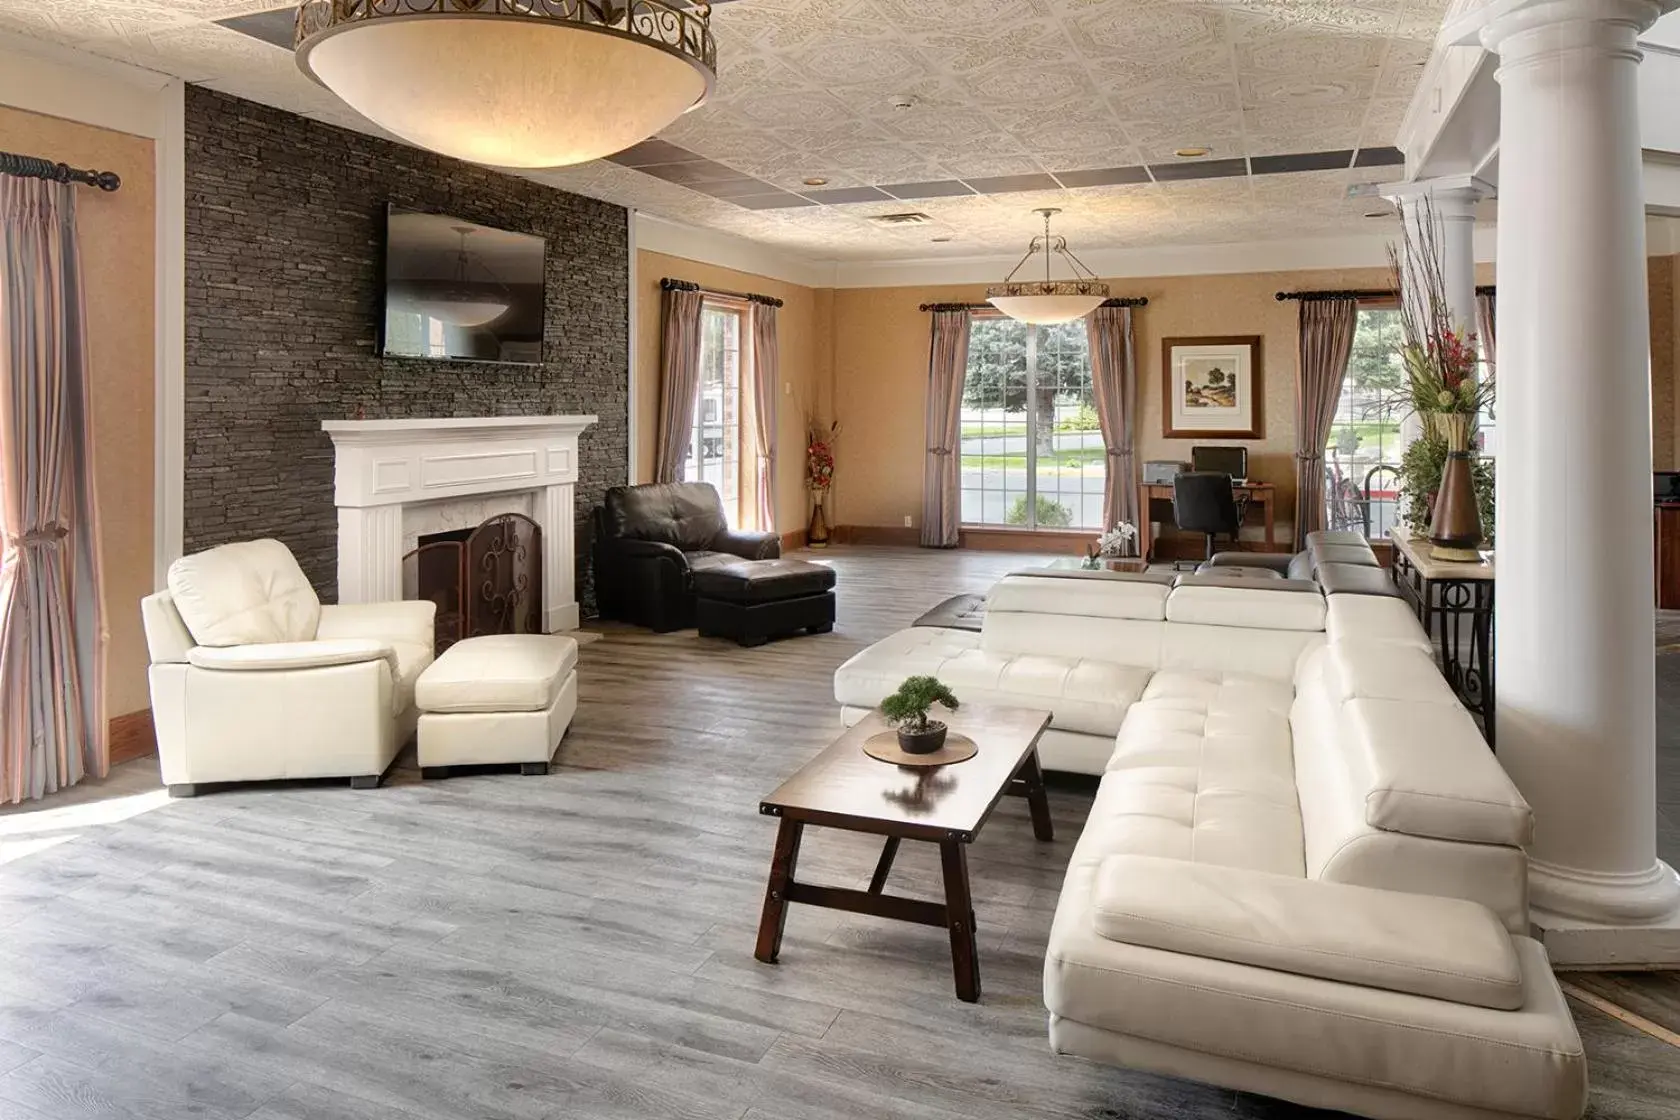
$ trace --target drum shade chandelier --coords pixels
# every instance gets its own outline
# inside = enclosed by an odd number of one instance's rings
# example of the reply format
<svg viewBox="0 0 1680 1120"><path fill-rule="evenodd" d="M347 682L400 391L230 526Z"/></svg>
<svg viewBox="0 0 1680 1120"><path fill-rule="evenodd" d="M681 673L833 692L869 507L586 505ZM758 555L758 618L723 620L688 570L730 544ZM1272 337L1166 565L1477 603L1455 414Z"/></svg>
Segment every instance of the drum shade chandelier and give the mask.
<svg viewBox="0 0 1680 1120"><path fill-rule="evenodd" d="M1033 238L1027 254L1001 284L987 288L987 301L1008 317L1028 324L1043 325L1066 323L1088 315L1110 297L1110 290L1068 248L1065 238L1050 234L1050 219L1061 211L1055 207L1034 210L1044 218L1045 234ZM1014 277L1038 254L1044 255L1045 280L1016 282ZM1067 263L1073 274L1073 280L1052 280L1052 261L1057 255Z"/></svg>
<svg viewBox="0 0 1680 1120"><path fill-rule="evenodd" d="M642 142L706 99L716 79L716 45L709 25L710 4L677 0L304 0L298 10L294 43L299 68L364 117L402 139L426 149L471 162L510 168L558 167L598 159Z"/></svg>

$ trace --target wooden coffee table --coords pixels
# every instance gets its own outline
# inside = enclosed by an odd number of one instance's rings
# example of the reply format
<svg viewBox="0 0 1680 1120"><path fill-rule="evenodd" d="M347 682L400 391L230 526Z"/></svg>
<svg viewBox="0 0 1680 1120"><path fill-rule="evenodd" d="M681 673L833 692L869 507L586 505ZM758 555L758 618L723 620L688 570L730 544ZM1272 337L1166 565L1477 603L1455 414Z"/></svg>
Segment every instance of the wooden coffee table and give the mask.
<svg viewBox="0 0 1680 1120"><path fill-rule="evenodd" d="M917 771L880 762L863 753L863 741L889 727L875 712L837 739L760 803L760 813L781 818L754 956L769 964L778 960L788 904L799 903L945 928L949 930L957 996L968 1003L979 1000L980 980L966 851L1006 792L1027 797L1036 839L1052 841L1053 831L1037 749L1038 739L1051 720L1050 713L1038 710L964 705L959 712L943 717L952 729L977 741L978 755L954 765ZM886 836L868 891L813 885L795 879L802 830L807 824ZM908 839L939 844L942 858L945 900L939 903L883 893L900 841Z"/></svg>

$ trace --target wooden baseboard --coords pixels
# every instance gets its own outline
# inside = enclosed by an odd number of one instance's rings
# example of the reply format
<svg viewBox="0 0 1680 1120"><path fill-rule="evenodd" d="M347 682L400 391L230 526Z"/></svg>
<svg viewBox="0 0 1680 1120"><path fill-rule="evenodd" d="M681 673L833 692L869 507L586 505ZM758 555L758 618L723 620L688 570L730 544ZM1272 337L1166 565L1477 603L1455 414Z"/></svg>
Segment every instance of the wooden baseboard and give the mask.
<svg viewBox="0 0 1680 1120"><path fill-rule="evenodd" d="M804 528L781 534L781 547L784 553L804 548L806 544L807 532Z"/></svg>
<svg viewBox="0 0 1680 1120"><path fill-rule="evenodd" d="M1005 529L984 529L964 528L959 533L960 548L982 551L1028 552L1064 555L1085 555L1098 535L1095 531L1040 531Z"/></svg>
<svg viewBox="0 0 1680 1120"><path fill-rule="evenodd" d="M155 754L156 750L155 730L150 710L143 709L110 719L108 726L108 746L110 763L114 765Z"/></svg>
<svg viewBox="0 0 1680 1120"><path fill-rule="evenodd" d="M919 529L890 526L836 526L831 535L832 543L841 544L892 546L917 546L921 543Z"/></svg>

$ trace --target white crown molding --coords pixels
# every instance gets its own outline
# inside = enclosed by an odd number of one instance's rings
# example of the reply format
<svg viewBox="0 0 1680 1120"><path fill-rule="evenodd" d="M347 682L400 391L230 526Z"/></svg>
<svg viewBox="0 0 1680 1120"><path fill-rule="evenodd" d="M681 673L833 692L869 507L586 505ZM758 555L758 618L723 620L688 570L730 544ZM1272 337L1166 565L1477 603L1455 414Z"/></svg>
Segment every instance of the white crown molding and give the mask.
<svg viewBox="0 0 1680 1120"><path fill-rule="evenodd" d="M834 286L834 264L723 232L686 225L639 211L632 211L635 227L634 242L638 248L813 288Z"/></svg>
<svg viewBox="0 0 1680 1120"><path fill-rule="evenodd" d="M149 138L159 139L169 126L161 92L179 81L169 76L30 37L0 31L0 105L48 115Z"/></svg>

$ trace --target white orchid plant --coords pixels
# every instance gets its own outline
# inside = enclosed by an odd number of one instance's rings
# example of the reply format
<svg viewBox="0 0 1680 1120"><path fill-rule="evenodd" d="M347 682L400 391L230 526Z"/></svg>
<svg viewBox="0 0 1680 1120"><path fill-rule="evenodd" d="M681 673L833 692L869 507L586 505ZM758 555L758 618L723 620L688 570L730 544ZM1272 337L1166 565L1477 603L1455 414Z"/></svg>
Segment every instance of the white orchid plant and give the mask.
<svg viewBox="0 0 1680 1120"><path fill-rule="evenodd" d="M1138 529L1131 522L1122 521L1098 537L1093 555L1097 557L1107 558L1133 555L1132 548L1138 537Z"/></svg>

